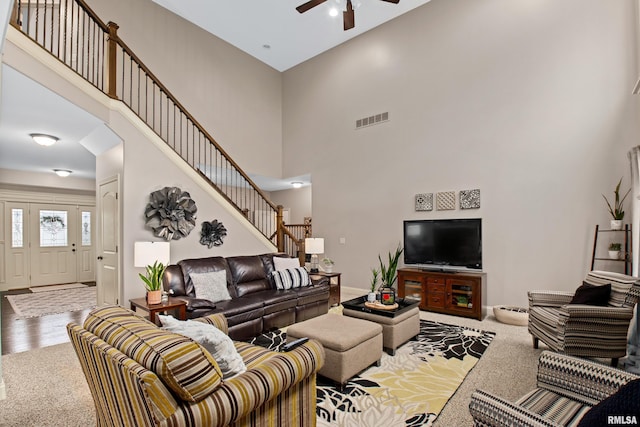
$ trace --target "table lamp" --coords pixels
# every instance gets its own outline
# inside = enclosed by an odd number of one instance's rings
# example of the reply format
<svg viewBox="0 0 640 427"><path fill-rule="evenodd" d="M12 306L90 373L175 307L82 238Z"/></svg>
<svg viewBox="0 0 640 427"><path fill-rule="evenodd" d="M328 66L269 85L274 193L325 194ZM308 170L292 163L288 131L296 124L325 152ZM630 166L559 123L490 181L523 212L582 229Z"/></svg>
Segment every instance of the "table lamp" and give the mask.
<svg viewBox="0 0 640 427"><path fill-rule="evenodd" d="M305 238L305 253L311 254L310 273L318 273L319 269L318 268L319 264L318 259L318 254L324 253L324 238Z"/></svg>

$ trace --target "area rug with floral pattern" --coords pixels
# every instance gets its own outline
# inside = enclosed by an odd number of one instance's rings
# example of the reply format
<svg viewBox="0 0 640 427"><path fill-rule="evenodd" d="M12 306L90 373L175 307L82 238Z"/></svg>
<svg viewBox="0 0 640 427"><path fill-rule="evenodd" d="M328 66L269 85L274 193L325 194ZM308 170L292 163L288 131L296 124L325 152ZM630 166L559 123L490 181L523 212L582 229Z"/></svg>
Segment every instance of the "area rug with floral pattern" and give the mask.
<svg viewBox="0 0 640 427"><path fill-rule="evenodd" d="M476 364L495 336L495 332L489 332L453 325L421 320L420 334L397 350L394 356L383 353L380 367L372 366L349 381L341 392L330 382L318 377L317 400L317 426L430 426L467 375ZM275 331L256 338L251 342L276 350L286 341L286 332Z"/></svg>

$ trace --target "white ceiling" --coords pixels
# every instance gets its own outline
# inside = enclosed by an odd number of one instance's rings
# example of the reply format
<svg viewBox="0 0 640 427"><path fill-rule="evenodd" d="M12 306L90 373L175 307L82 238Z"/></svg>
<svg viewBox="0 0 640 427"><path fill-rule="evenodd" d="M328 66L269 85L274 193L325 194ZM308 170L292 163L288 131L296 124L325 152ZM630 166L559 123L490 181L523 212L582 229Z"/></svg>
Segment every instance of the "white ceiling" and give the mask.
<svg viewBox="0 0 640 427"><path fill-rule="evenodd" d="M152 0L156 3L199 26L279 71L284 71L392 19L426 3L431 0L401 0L397 5L379 0L351 0L355 11L355 27L347 31L343 31L342 12L335 17L329 16L329 8L341 5L344 9L345 0L329 0L301 14L295 8L308 0ZM271 46L267 50L264 45Z"/></svg>
<svg viewBox="0 0 640 427"><path fill-rule="evenodd" d="M425 3L430 0L402 0L397 4L376 0L352 0L355 9L355 28L343 32L341 12L337 17L329 17L328 8L346 0L330 0L300 15L295 8L307 0L152 0L158 4L179 15L278 70L283 71L296 65ZM95 154L115 143L113 135L104 136L110 132L101 121L49 90L6 65L2 65L2 87L0 103L0 169L50 173L56 168L73 170L73 177L95 179ZM274 191L292 188L294 180L310 185L311 177L307 175L278 179L249 174L251 178L265 191ZM52 147L40 147L31 140L29 133L44 133L56 136L61 140Z"/></svg>

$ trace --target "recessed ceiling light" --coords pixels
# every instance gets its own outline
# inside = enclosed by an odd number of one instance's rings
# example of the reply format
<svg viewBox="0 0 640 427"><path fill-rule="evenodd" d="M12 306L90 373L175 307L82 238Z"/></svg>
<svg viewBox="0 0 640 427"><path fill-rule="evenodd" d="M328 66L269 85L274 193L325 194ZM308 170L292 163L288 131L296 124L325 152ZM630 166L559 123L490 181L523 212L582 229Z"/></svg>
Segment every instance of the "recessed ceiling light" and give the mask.
<svg viewBox="0 0 640 427"><path fill-rule="evenodd" d="M292 184L293 188L301 188L303 184L302 182L297 181L295 182L290 183Z"/></svg>
<svg viewBox="0 0 640 427"><path fill-rule="evenodd" d="M34 141L40 145L45 146L50 146L56 143L59 139L57 137L45 134L41 134L33 133L35 134L30 134L30 135Z"/></svg>
<svg viewBox="0 0 640 427"><path fill-rule="evenodd" d="M73 171L61 169L55 169L53 170L58 176L62 177L66 177L69 176L72 172Z"/></svg>

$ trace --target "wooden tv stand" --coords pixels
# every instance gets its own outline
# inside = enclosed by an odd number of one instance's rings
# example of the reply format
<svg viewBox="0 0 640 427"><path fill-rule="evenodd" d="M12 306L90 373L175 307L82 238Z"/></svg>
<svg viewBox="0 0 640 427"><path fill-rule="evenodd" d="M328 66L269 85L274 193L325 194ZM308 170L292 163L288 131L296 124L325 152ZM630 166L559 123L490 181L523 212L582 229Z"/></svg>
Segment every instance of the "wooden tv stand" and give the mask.
<svg viewBox="0 0 640 427"><path fill-rule="evenodd" d="M403 268L398 270L398 293L400 298L412 298L420 301L420 309L436 312L474 318L482 320L486 314L486 309L482 303L482 297L486 292L486 273L464 272L431 271L419 268Z"/></svg>

